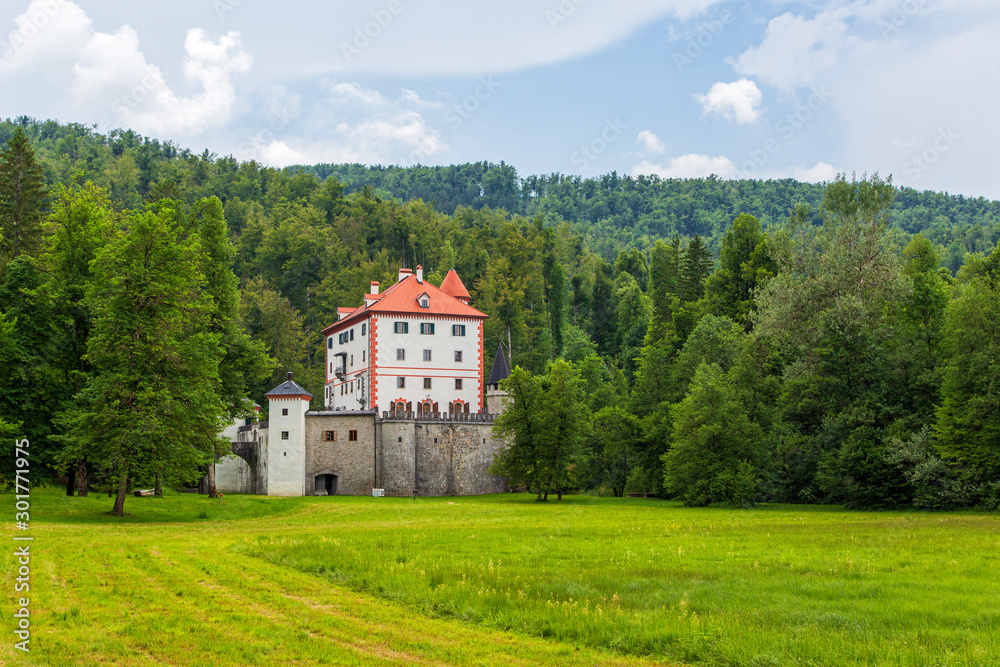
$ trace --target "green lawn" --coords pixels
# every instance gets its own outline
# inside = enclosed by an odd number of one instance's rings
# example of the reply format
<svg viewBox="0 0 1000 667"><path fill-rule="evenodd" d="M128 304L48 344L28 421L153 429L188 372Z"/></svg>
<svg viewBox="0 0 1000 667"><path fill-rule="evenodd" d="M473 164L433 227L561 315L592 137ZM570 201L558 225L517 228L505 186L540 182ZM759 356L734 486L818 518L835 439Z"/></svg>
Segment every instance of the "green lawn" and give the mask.
<svg viewBox="0 0 1000 667"><path fill-rule="evenodd" d="M660 501L573 497L540 505L527 495L425 499L319 498L285 499L227 496L223 505L199 496L169 494L166 499L128 498L124 522L103 514L112 506L108 497L68 498L53 490L32 491L32 652L26 657L13 649L13 548L4 548L6 641L0 648L0 662L29 664L226 665L320 664L559 665L686 663L714 665L1000 665L1000 518L991 514L864 513L812 507L768 506L748 511L684 508ZM13 495L0 495L13 519Z"/></svg>

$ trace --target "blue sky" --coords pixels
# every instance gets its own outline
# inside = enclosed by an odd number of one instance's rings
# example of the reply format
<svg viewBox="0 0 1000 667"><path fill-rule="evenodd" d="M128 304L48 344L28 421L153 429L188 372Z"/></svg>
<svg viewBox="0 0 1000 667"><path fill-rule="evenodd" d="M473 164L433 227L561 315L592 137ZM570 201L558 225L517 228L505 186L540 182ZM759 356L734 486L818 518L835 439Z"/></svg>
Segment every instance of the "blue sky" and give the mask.
<svg viewBox="0 0 1000 667"><path fill-rule="evenodd" d="M821 182L840 172L879 172L912 187L1000 199L996 162L1000 147L996 110L1000 105L1000 4L992 0L832 0L827 2L680 0L634 0L627 4L595 0L508 0L502 3L466 0L286 1L280 5L252 0L135 0L126 4L88 0L10 0L0 11L0 116L28 115L97 125L102 130L123 126L192 148L280 166L296 163L445 164L482 160L507 161L522 173L656 173L666 177L789 177Z"/></svg>

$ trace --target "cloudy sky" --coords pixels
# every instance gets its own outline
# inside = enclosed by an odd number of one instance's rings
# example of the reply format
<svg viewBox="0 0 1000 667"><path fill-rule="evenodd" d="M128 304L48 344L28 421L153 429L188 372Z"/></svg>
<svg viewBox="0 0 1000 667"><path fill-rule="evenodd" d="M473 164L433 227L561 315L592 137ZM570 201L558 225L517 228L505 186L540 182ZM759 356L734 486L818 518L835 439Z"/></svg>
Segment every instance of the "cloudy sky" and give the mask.
<svg viewBox="0 0 1000 667"><path fill-rule="evenodd" d="M132 129L194 149L282 166L295 163L444 164L483 160L512 163L520 173L655 173L667 177L788 177L821 182L840 172L892 174L897 184L1000 199L996 160L1000 153L1000 4L993 0L631 0L627 3L604 0L286 0L280 4L249 0L130 0L7 0L0 9L0 113Z"/></svg>

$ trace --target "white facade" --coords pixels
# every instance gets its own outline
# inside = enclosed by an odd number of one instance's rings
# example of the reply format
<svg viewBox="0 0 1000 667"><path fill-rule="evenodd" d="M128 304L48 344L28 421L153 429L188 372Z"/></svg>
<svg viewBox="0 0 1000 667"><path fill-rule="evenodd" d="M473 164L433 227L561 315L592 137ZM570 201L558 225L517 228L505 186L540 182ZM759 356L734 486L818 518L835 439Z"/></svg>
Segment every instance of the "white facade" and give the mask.
<svg viewBox="0 0 1000 667"><path fill-rule="evenodd" d="M326 382L324 390L324 404L328 410L365 410L370 408L370 323L366 317L345 330L326 336Z"/></svg>
<svg viewBox="0 0 1000 667"><path fill-rule="evenodd" d="M268 472L268 495L281 496L302 496L305 492L305 415L309 408L309 399L303 396L279 396L268 396L269 406L268 428L270 435L269 440L267 468Z"/></svg>
<svg viewBox="0 0 1000 667"><path fill-rule="evenodd" d="M470 318L395 315L387 314L378 318L376 326L378 344L375 351L378 374L377 398L379 411L392 411L398 402L409 404L405 411L421 411L421 406L429 403L432 407L425 411L451 412L455 403L459 402L459 412L480 412L482 408L481 346L483 321Z"/></svg>

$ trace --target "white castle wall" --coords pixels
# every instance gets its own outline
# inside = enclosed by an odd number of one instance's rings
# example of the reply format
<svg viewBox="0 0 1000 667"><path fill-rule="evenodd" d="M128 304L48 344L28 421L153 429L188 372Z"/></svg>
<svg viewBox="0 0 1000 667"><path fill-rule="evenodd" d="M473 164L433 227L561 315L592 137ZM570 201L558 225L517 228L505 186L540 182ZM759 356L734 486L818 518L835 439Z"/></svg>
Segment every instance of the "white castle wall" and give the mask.
<svg viewBox="0 0 1000 667"><path fill-rule="evenodd" d="M450 404L458 398L468 404L470 412L480 412L482 408L482 319L404 315L381 315L377 321L377 342L376 356L379 379L377 400L379 411L390 411L395 400L400 399L412 403L412 411L418 411L419 402L427 400L438 403L438 412L448 412ZM408 333L395 333L395 322L408 323ZM421 334L421 324L434 323L434 334ZM465 326L465 336L454 336L453 325ZM455 379L462 379L462 389L455 389ZM397 380L404 377L405 387L399 389ZM431 389L425 389L424 379L430 379ZM403 350L405 359L398 359L398 350ZM430 360L425 362L425 350L430 351ZM456 351L461 352L461 361L455 361Z"/></svg>
<svg viewBox="0 0 1000 667"><path fill-rule="evenodd" d="M275 496L302 496L305 492L305 414L309 406L309 402L298 397L285 398L278 396L269 398L269 416L267 458L267 494ZM281 436L287 431L287 439ZM288 414L284 415L283 410L287 410Z"/></svg>

